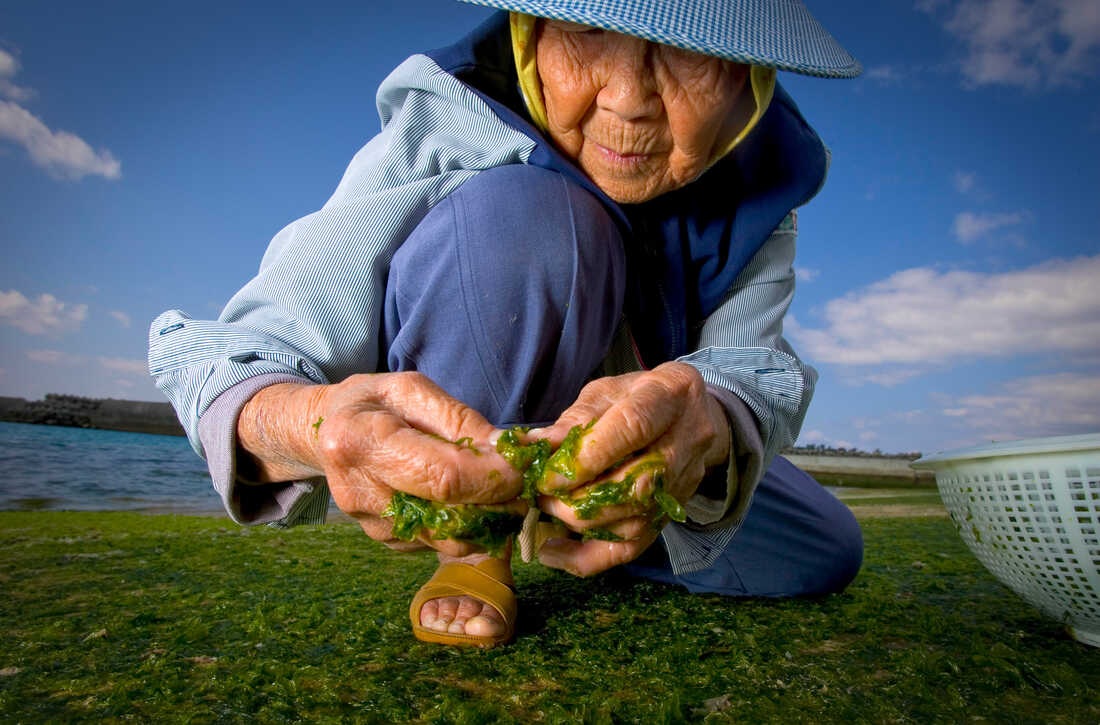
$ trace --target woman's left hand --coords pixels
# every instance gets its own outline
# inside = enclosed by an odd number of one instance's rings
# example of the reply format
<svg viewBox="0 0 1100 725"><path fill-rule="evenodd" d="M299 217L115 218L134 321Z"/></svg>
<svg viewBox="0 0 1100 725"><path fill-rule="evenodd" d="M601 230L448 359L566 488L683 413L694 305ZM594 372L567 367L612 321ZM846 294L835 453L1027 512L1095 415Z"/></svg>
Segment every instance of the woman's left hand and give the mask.
<svg viewBox="0 0 1100 725"><path fill-rule="evenodd" d="M572 427L592 424L582 437L572 478L552 473L543 488L566 496L541 496L539 507L563 522L573 532L610 532L613 539L548 539L539 551L539 560L545 565L586 577L634 560L654 542L667 520L652 495L658 481L653 461L657 455L664 461L663 489L682 504L694 494L708 467L724 463L729 456L730 436L726 415L720 403L708 393L703 379L693 366L671 361L648 371L598 379L586 385L576 400L552 426L533 432L535 436L548 438L556 448ZM634 502L608 506L589 519L581 519L567 499L583 497L587 489L631 475L637 471L632 490Z"/></svg>

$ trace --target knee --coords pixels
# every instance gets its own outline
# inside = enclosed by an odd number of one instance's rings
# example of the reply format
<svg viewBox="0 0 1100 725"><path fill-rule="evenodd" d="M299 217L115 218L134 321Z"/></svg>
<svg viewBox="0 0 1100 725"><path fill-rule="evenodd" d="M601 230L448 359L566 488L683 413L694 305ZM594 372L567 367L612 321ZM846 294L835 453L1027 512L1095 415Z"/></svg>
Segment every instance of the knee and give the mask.
<svg viewBox="0 0 1100 725"><path fill-rule="evenodd" d="M826 555L822 557L823 565L819 579L812 594L830 594L842 591L854 580L862 566L864 551L864 543L861 527L852 512L838 501L839 511L829 518L828 527L822 534L822 544Z"/></svg>
<svg viewBox="0 0 1100 725"><path fill-rule="evenodd" d="M507 165L480 172L462 185L448 199L460 231L456 239L466 248L460 252L497 281L501 281L501 275L521 277L529 284L540 282L558 287L567 287L576 283L578 276L622 278L625 265L620 232L612 216L594 196L560 174L537 167L522 165Z"/></svg>
<svg viewBox="0 0 1100 725"><path fill-rule="evenodd" d="M621 232L613 216L595 196L560 174L537 167L517 164L492 168L477 173L432 208L393 257L390 269L390 284L413 287L415 298L433 291L452 296L454 286L477 292L502 307L527 304L536 297L562 309L574 289L600 290L601 304L618 307L625 285L625 261Z"/></svg>
<svg viewBox="0 0 1100 725"><path fill-rule="evenodd" d="M626 268L620 232L615 219L594 195L557 173L525 165L511 165L480 171L431 208L396 251L388 270L384 324L386 357L389 370L418 369L430 375L450 392L495 420L550 420L541 416L547 410L558 411L575 398L574 383L583 381L601 360L620 321ZM454 339L467 341L456 350Z"/></svg>

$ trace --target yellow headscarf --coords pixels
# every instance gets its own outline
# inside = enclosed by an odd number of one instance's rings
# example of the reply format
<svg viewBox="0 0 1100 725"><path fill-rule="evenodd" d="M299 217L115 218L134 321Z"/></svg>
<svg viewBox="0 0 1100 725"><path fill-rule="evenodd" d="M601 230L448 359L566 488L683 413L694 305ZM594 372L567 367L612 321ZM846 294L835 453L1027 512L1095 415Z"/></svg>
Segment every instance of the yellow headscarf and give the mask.
<svg viewBox="0 0 1100 725"><path fill-rule="evenodd" d="M510 19L512 46L520 85L526 106L534 124L545 133L549 130L541 85L536 66L535 35L538 17L515 12L510 12ZM751 132L767 109L773 95L776 78L776 69L753 65L750 69L750 81L753 93L753 108L744 112L748 117L746 123L732 140L718 151L710 163L712 164L726 155Z"/></svg>

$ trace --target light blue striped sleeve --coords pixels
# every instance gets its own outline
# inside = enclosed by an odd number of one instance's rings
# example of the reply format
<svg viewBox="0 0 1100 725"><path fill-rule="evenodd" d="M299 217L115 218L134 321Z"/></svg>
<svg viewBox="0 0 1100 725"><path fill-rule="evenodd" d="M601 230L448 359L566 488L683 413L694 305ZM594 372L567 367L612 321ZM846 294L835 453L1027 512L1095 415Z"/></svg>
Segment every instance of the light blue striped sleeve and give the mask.
<svg viewBox="0 0 1100 725"><path fill-rule="evenodd" d="M149 369L156 382L174 406L194 449L209 460L203 439L225 441L226 435L201 435L199 421L225 392L256 378L291 379L320 384L379 369L379 342L387 271L392 254L433 205L482 169L526 162L535 142L499 119L481 98L425 56L413 56L399 67L380 85L377 102L384 129L357 153L325 207L285 227L271 240L256 276L231 299L217 321L195 320L179 310L166 311L153 322L149 336ZM323 486L286 488L286 496L310 493L310 511L318 507ZM280 509L301 518L302 502L287 498L276 503ZM223 462L229 454L222 450L216 458Z"/></svg>
<svg viewBox="0 0 1100 725"><path fill-rule="evenodd" d="M796 227L790 216L769 238L738 277L723 303L705 322L701 331L697 350L681 359L697 368L707 383L735 394L752 411L758 422L764 449L764 468L779 450L795 442L818 379L816 371L803 363L783 336L783 319L793 299L795 280L793 268L796 246Z"/></svg>
<svg viewBox="0 0 1100 725"><path fill-rule="evenodd" d="M669 524L662 532L673 568L678 574L708 567L732 540L748 510L755 487L778 451L796 440L818 377L813 368L803 364L782 335L782 322L793 297L795 281L793 267L796 245L796 211L792 213L772 234L735 281L723 304L705 321L696 351L679 359L696 367L712 392L723 404L730 419L733 443L726 475L725 500L695 496L688 503L689 524Z"/></svg>
<svg viewBox="0 0 1100 725"><path fill-rule="evenodd" d="M202 453L196 422L222 392L247 379L272 373L293 375L317 383L334 382L356 373L378 370L379 337L386 276L391 255L432 206L480 170L508 164L525 163L535 145L531 139L503 123L483 100L425 56L414 56L397 68L378 89L378 108L385 128L356 154L331 198L320 210L288 225L272 239L256 275L231 299L217 321L195 320L174 309L155 319L149 335L149 370L174 406L195 449Z"/></svg>

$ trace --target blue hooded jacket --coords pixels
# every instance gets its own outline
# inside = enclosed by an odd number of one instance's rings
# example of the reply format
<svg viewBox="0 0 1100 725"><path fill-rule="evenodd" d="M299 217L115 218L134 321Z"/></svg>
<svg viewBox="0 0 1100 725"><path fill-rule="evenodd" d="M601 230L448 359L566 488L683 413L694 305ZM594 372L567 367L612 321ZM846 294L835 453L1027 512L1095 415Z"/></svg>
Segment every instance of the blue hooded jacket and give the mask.
<svg viewBox="0 0 1100 725"><path fill-rule="evenodd" d="M643 362L650 366L682 356L693 349L699 326L723 301L736 277L791 210L808 202L824 184L828 155L818 135L807 123L788 94L778 84L772 101L757 127L735 149L692 184L639 205L619 205L605 195L529 121L520 91L514 63L507 13L498 13L458 43L426 54L442 68L473 89L505 123L537 141L528 163L562 173L600 198L622 224L628 244L630 271L625 309Z"/></svg>

